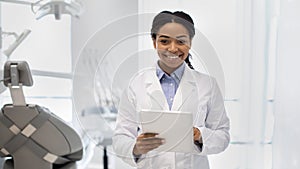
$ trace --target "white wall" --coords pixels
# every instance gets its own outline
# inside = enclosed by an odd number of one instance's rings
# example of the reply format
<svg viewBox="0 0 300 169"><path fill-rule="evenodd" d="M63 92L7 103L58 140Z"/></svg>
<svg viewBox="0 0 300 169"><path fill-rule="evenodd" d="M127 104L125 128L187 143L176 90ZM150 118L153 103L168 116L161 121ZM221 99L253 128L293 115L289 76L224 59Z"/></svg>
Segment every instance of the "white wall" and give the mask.
<svg viewBox="0 0 300 169"><path fill-rule="evenodd" d="M300 50L299 46L300 42L300 13L298 9L300 8L300 1L281 0L281 6L280 15L278 23L279 23L277 45L277 60L275 101L275 124L274 129L273 150L273 169L281 169L283 168L296 169L300 168L300 148L299 144L300 140L300 127L299 129L300 110L299 106L300 100L300 77L299 75L300 69L299 65L300 61Z"/></svg>
<svg viewBox="0 0 300 169"><path fill-rule="evenodd" d="M116 0L110 1L100 1L93 0L85 2L86 10L80 18L79 20L73 19L72 22L72 57L74 77L74 82L75 88L78 86L87 88L86 90L93 92L88 96L85 94L87 98L92 98L92 102L82 98L78 100L78 104L83 104L82 106L78 105L78 111L80 111L86 106L95 106L95 103L99 102L94 94L98 92L94 90L102 90L100 88L96 89L98 85L94 83L97 78L101 78L107 78L108 83L102 85L108 85L121 76L115 77L116 72L120 71L120 65L124 59L134 54L137 50L137 42L134 38L126 37L131 36L137 32L137 17L133 15L137 14L137 1L125 2L121 2ZM113 83L120 83L125 80L127 76L126 74L122 74L123 79ZM79 79L77 82L77 76L83 76L84 80ZM134 65L135 60L132 60L132 65ZM74 89L76 93L78 91Z"/></svg>

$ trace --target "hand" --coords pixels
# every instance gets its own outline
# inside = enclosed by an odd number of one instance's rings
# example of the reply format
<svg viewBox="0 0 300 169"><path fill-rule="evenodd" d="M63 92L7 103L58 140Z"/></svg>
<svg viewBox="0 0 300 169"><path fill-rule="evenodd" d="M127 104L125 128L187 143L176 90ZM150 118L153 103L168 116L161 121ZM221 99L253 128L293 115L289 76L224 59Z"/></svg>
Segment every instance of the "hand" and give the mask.
<svg viewBox="0 0 300 169"><path fill-rule="evenodd" d="M199 129L195 127L193 127L194 137L194 142L198 142L202 143L201 133Z"/></svg>
<svg viewBox="0 0 300 169"><path fill-rule="evenodd" d="M137 137L136 143L133 150L134 155L138 156L139 155L145 154L152 150L157 148L161 145L164 144L165 140L163 138L155 137L159 134L157 133L143 133Z"/></svg>

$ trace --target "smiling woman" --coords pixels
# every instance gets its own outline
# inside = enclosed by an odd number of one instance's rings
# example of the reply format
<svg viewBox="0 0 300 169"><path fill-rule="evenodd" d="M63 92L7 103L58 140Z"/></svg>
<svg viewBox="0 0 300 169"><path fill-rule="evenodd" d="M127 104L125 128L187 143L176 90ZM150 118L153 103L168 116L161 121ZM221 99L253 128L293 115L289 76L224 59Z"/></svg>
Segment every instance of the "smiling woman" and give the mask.
<svg viewBox="0 0 300 169"><path fill-rule="evenodd" d="M175 12L163 11L154 17L151 32L153 45L159 58L155 67L145 69L132 78L128 86L120 99L115 133L113 139L113 146L115 151L124 161L133 166L140 168L172 168L209 169L209 167L207 155L220 153L225 150L229 143L230 138L229 133L229 121L224 106L223 98L215 79L209 76L194 70L189 61L189 53L195 32L193 21L189 15L180 11ZM143 131L143 123L139 114L144 109L161 112L170 111L187 112L193 114L193 123L185 123L194 131L185 137L191 139L190 145L194 149L190 152L174 152L170 149L160 154L157 148L166 143L166 139L161 136L168 131L151 131L158 134L145 138L144 136L146 131ZM177 118L176 124L184 123L183 119ZM172 147L180 144L181 140L175 140L175 144L170 147ZM188 64L188 68L184 62Z"/></svg>
<svg viewBox="0 0 300 169"><path fill-rule="evenodd" d="M154 48L157 49L158 56L160 57L159 65L164 71L170 75L173 71L177 69L188 57L191 44L191 39L188 34L188 30L182 25L177 23L168 23L163 26L160 29L157 36L153 41Z"/></svg>

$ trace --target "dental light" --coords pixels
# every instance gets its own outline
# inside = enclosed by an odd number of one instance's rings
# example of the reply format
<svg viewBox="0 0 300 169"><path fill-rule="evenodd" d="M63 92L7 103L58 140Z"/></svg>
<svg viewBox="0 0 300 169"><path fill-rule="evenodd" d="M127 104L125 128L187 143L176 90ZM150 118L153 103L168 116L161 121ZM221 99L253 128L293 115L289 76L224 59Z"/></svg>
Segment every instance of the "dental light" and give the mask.
<svg viewBox="0 0 300 169"><path fill-rule="evenodd" d="M31 5L31 9L34 14L35 14L37 20L45 16L50 14L54 14L56 20L57 20L61 19L61 15L64 14L68 14L70 15L78 18L79 16L82 12L82 3L79 2L79 0L39 0L36 2L31 2L19 0L0 0L0 2L14 3L18 4L27 5Z"/></svg>
<svg viewBox="0 0 300 169"><path fill-rule="evenodd" d="M81 13L81 10L82 6L78 1L72 0L43 0L37 2L32 5L32 10L35 14L36 15L36 19L39 19L49 14L54 14L56 20L57 20L61 19L61 15L64 14L69 14L78 18Z"/></svg>

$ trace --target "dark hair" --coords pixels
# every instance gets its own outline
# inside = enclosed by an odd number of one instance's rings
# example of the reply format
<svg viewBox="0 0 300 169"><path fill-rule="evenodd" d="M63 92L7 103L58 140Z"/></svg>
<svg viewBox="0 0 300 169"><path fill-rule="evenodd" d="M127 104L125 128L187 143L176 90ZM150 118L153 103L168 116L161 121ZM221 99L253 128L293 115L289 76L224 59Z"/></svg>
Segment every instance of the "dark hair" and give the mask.
<svg viewBox="0 0 300 169"><path fill-rule="evenodd" d="M188 30L190 38L192 39L194 37L195 33L194 23L191 17L187 14L181 11L169 12L171 11L162 11L154 17L151 30L151 35L152 39L156 39L157 33L161 27L168 23L177 23L182 25ZM189 54L185 61L190 68L193 69L194 69L189 60L189 57L192 55L190 54Z"/></svg>

